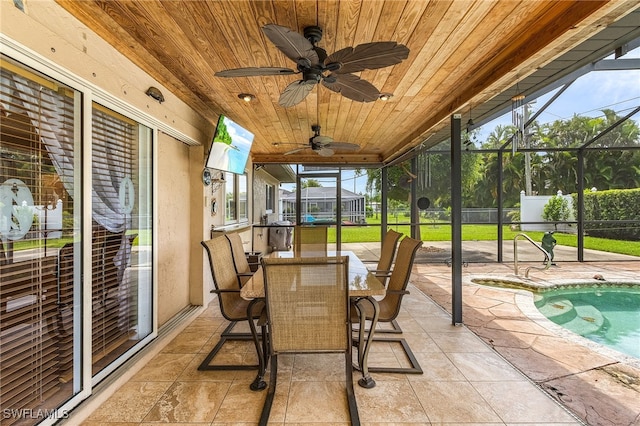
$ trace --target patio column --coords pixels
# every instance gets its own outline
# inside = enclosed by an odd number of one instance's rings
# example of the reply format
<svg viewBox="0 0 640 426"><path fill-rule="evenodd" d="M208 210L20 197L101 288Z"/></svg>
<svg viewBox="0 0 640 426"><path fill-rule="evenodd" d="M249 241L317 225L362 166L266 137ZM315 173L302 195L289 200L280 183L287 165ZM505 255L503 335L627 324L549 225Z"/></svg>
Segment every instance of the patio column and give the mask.
<svg viewBox="0 0 640 426"><path fill-rule="evenodd" d="M462 157L461 134L461 114L453 114L451 120L451 212L452 276L452 325L462 324L462 239L461 235L462 219Z"/></svg>

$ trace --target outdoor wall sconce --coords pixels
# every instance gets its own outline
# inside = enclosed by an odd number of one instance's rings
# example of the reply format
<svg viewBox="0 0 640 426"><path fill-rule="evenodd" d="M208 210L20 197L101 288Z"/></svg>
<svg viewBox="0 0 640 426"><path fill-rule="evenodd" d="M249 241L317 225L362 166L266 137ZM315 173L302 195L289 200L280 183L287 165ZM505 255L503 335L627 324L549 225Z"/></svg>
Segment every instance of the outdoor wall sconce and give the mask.
<svg viewBox="0 0 640 426"><path fill-rule="evenodd" d="M164 102L166 100L165 99L161 91L157 88L152 86L153 87L149 87L145 93L147 95L153 98L159 102L160 103Z"/></svg>

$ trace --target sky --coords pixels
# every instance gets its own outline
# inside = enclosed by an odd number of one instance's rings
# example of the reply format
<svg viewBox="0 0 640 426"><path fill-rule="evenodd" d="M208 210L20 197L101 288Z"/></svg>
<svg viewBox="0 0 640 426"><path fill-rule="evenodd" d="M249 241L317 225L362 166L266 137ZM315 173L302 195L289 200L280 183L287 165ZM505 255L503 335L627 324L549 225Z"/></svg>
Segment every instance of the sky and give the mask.
<svg viewBox="0 0 640 426"><path fill-rule="evenodd" d="M546 123L558 120L568 120L575 114L592 117L602 116L601 110L606 108L616 111L619 117L627 114L640 104L640 69L626 71L597 71L591 72L579 78L543 112L537 118L538 123ZM366 193L366 175L355 178L353 171L344 171L342 180L343 188L360 193ZM486 140L487 136L499 125L511 125L511 112L508 113L478 128L477 140L480 142ZM536 112L560 89L557 89L537 99L532 106L532 111ZM640 58L640 47L624 56L625 59ZM637 113L631 118L640 124L640 113Z"/></svg>
<svg viewBox="0 0 640 426"><path fill-rule="evenodd" d="M611 109L617 112L619 116L624 116L640 104L640 69L626 71L593 71L579 78L544 111L540 115L536 120L541 123L547 123L552 121L569 119L575 114L592 117L598 117L603 115L600 111L604 109ZM484 125L479 129L478 141L484 141L497 125L511 125L511 113L507 114ZM560 89L557 89L537 99L532 108L536 112ZM640 58L640 47L622 57L625 59ZM631 118L640 123L640 113Z"/></svg>

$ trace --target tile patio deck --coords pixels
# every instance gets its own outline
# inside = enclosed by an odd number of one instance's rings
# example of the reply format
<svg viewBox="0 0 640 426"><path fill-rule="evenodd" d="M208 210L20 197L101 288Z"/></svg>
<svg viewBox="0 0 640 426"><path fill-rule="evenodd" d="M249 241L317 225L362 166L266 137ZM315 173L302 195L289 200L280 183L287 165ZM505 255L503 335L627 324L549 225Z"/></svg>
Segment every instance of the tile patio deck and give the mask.
<svg viewBox="0 0 640 426"><path fill-rule="evenodd" d="M377 386L372 389L355 388L362 425L400 424L505 425L640 425L640 363L606 354L555 333L541 318L531 317L532 296L525 291L492 288L471 283L471 277L513 276L512 264L472 263L463 269L463 326L453 326L448 311L450 304L451 268L441 262L416 264L398 323L424 371L422 375L373 373ZM251 392L248 387L256 371L198 371L197 367L218 339L226 324L214 300L206 309L151 345L142 361L129 367L126 373L103 393L74 412L67 423L87 426L172 424L177 425L195 425L256 424L266 392ZM342 382L342 364L340 356L297 355L280 358L278 389L271 416L271 424L311 424L339 425L349 423ZM636 262L566 263L543 272L531 271L532 279L592 278L597 272L605 277L638 280L640 263ZM398 347L376 342L370 355L370 365L405 365ZM250 342L229 342L224 358L253 362L254 354ZM376 258L375 245L349 246L363 258Z"/></svg>

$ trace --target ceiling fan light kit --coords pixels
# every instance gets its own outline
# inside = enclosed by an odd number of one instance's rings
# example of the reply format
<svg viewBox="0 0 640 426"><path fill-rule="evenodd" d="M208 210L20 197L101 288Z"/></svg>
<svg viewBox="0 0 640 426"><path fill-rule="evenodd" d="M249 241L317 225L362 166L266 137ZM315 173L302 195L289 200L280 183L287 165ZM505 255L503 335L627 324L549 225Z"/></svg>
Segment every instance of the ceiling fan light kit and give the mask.
<svg viewBox="0 0 640 426"><path fill-rule="evenodd" d="M302 79L290 83L281 94L278 103L284 108L295 106L307 97L316 84L321 84L327 88L349 99L359 102L371 102L381 98L381 94L374 85L352 73L395 65L401 62L408 57L409 49L404 45L391 41L372 42L342 49L330 55L316 44L322 39L322 29L317 26L306 27L302 35L286 27L268 23L262 29L267 38L281 51L296 64L296 70L277 67L253 67L232 69L216 72L214 76L231 78L240 77L282 75L302 74Z"/></svg>

